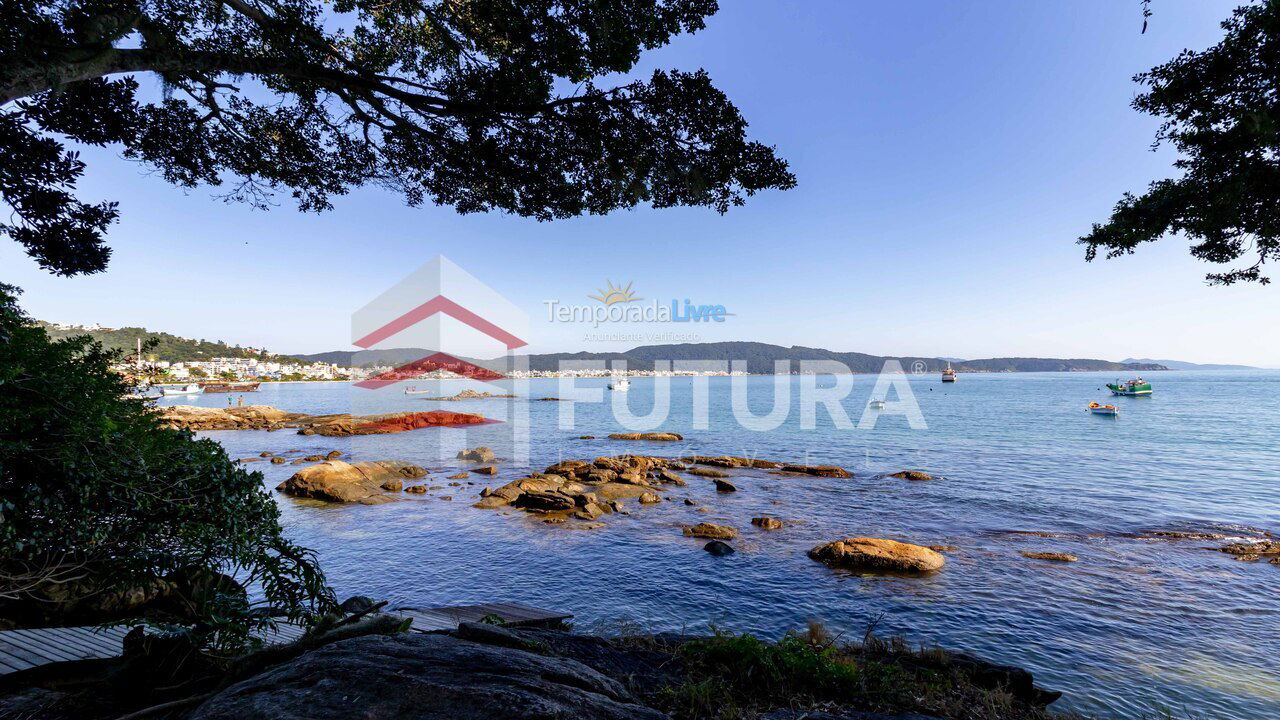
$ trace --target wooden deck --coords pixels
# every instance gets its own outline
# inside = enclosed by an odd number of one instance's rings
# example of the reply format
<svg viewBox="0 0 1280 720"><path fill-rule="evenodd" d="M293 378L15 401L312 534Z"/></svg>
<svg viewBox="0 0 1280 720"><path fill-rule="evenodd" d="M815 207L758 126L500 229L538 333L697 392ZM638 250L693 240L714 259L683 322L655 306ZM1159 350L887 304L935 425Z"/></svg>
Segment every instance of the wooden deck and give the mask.
<svg viewBox="0 0 1280 720"><path fill-rule="evenodd" d="M118 657L122 652L122 641L129 628L64 627L0 631L0 675L55 662ZM424 632L456 629L462 622L477 622L487 617L511 626L554 625L573 619L571 614L546 610L515 603L494 603L490 604L427 608L398 608L394 613L413 619L411 631ZM263 638L267 644L281 644L293 641L302 636L304 628L292 625L281 625L277 631Z"/></svg>

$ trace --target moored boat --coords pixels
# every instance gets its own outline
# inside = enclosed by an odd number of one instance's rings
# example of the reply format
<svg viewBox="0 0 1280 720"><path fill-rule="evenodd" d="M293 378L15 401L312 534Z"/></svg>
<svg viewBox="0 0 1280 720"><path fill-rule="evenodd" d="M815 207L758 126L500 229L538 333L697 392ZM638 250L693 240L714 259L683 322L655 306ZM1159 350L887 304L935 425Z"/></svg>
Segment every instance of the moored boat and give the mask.
<svg viewBox="0 0 1280 720"><path fill-rule="evenodd" d="M177 395L201 394L202 390L201 385L194 383L178 386L159 386L161 393L166 396Z"/></svg>
<svg viewBox="0 0 1280 720"><path fill-rule="evenodd" d="M1152 394L1152 388L1151 384L1141 378L1137 378L1123 383L1109 383L1106 385L1111 391L1113 395L1128 396L1148 396Z"/></svg>
<svg viewBox="0 0 1280 720"><path fill-rule="evenodd" d="M628 391L630 386L629 380L625 377L619 379L608 384L608 389L621 392Z"/></svg>
<svg viewBox="0 0 1280 720"><path fill-rule="evenodd" d="M1105 405L1095 402L1091 402L1088 408L1090 412L1096 415L1113 416L1118 416L1118 409L1113 405Z"/></svg>
<svg viewBox="0 0 1280 720"><path fill-rule="evenodd" d="M956 382L956 372L952 369L950 361L949 363L948 361L947 368L942 371L941 380L944 383L952 383Z"/></svg>
<svg viewBox="0 0 1280 720"><path fill-rule="evenodd" d="M882 409L886 406L886 401L877 399L870 401L869 406L872 409Z"/></svg>

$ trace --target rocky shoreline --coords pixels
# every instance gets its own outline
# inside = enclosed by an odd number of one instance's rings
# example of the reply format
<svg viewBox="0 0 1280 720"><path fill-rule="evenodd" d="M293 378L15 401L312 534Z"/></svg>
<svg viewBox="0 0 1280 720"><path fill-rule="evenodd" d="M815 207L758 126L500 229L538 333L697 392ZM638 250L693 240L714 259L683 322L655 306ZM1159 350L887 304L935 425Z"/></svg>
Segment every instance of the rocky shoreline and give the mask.
<svg viewBox="0 0 1280 720"><path fill-rule="evenodd" d="M212 408L184 405L156 408L156 416L164 427L194 431L219 430L265 430L298 429L298 434L340 437L403 432L426 427L461 426L490 422L481 415L438 410L419 412L401 412L359 416L344 414L312 415L286 412L270 406L256 405L242 407Z"/></svg>
<svg viewBox="0 0 1280 720"><path fill-rule="evenodd" d="M0 686L0 717L51 720L96 720L149 717L200 720L313 720L333 718L410 718L418 720L547 720L696 720L709 717L745 720L1050 720L1048 706L1062 694L1039 688L1028 671L937 648L910 650L900 639L882 640L869 633L859 645L840 643L817 623L774 642L722 631L709 635L581 635L557 629L504 627L501 623L463 623L454 631L417 632L397 614L362 615L380 606L365 598L352 598L342 606L365 608L289 643L252 652L225 665L207 662L172 665L181 640L133 641L122 658L53 664Z"/></svg>

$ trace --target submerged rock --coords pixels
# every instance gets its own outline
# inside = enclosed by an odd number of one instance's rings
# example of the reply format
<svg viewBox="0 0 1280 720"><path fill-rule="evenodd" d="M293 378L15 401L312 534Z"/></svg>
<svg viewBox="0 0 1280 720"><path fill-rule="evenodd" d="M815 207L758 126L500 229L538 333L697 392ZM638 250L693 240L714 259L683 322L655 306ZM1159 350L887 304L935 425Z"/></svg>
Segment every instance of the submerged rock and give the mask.
<svg viewBox="0 0 1280 720"><path fill-rule="evenodd" d="M914 481L928 481L934 478L927 473L917 470L904 470L889 475L889 477Z"/></svg>
<svg viewBox="0 0 1280 720"><path fill-rule="evenodd" d="M829 465L810 465L786 464L781 467L783 472L799 473L822 477L841 478L850 478L851 474L841 467Z"/></svg>
<svg viewBox="0 0 1280 720"><path fill-rule="evenodd" d="M718 492L737 492L737 487L732 483L725 479L715 478L714 481L715 487Z"/></svg>
<svg viewBox="0 0 1280 720"><path fill-rule="evenodd" d="M692 537L723 540L731 540L737 537L738 533L736 529L732 527L703 522L683 529L684 536Z"/></svg>
<svg viewBox="0 0 1280 720"><path fill-rule="evenodd" d="M360 502L382 493L382 484L387 481L422 477L428 474L426 470L414 464L396 460L349 463L337 460L323 462L301 470L277 486L277 490L296 497L305 497L338 502Z"/></svg>
<svg viewBox="0 0 1280 720"><path fill-rule="evenodd" d="M735 549L730 545L720 540L712 540L703 546L704 551L708 552L714 556L727 556L735 553Z"/></svg>
<svg viewBox="0 0 1280 720"><path fill-rule="evenodd" d="M818 546L807 552L810 558L834 567L860 571L916 574L936 571L945 565L945 558L940 554L926 547L886 539L863 537L854 537Z"/></svg>
<svg viewBox="0 0 1280 720"><path fill-rule="evenodd" d="M1280 541L1271 541L1232 543L1218 549L1222 552L1234 555L1280 555Z"/></svg>
<svg viewBox="0 0 1280 720"><path fill-rule="evenodd" d="M725 478L730 477L730 474L725 472L708 468L696 467L688 468L687 472L690 474L703 477L716 478Z"/></svg>
<svg viewBox="0 0 1280 720"><path fill-rule="evenodd" d="M763 529L770 530L779 529L783 527L784 525L783 521L773 517L765 516L752 518L751 523L754 525Z"/></svg>
<svg viewBox="0 0 1280 720"><path fill-rule="evenodd" d="M1025 558L1062 562L1074 562L1078 561L1078 557L1073 554L1063 552L1045 551L1028 551L1024 550L1019 552Z"/></svg>

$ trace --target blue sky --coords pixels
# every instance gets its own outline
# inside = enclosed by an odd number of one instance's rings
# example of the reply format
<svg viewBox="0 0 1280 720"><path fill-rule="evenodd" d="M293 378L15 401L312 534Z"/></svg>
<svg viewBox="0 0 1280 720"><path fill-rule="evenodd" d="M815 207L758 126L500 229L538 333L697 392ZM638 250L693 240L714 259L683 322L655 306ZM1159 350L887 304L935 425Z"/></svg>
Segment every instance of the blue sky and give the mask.
<svg viewBox="0 0 1280 720"><path fill-rule="evenodd" d="M1212 45L1235 1L1159 0L1145 36L1137 2L803 2L730 0L702 32L645 55L640 69L705 67L749 119L754 138L777 146L799 178L795 190L762 194L722 217L707 209L640 210L548 223L495 214L461 216L446 208L407 208L398 196L375 190L357 191L322 215L301 215L287 201L267 213L215 200L207 189L184 193L109 150L88 150L82 198L120 200L124 218L110 231L115 257L107 273L68 280L45 275L12 242L0 242L0 279L25 288L24 305L33 316L54 321L131 325L297 353L349 348L350 313L422 262L442 253L529 312L532 352L621 349L637 343L595 341L588 326L546 322L545 300L584 304L607 280L632 283L641 298L725 305L734 315L724 323L674 328L706 340L749 340L886 354L955 356L1156 357L1280 366L1280 334L1261 332L1280 309L1277 290L1253 285L1213 289L1202 282L1210 266L1192 260L1182 239L1167 239L1125 259L1087 264L1075 239L1104 218L1120 195L1170 174L1171 151L1150 152L1157 121L1128 107L1137 90L1130 77L1183 49ZM610 329L666 333L670 324Z"/></svg>

